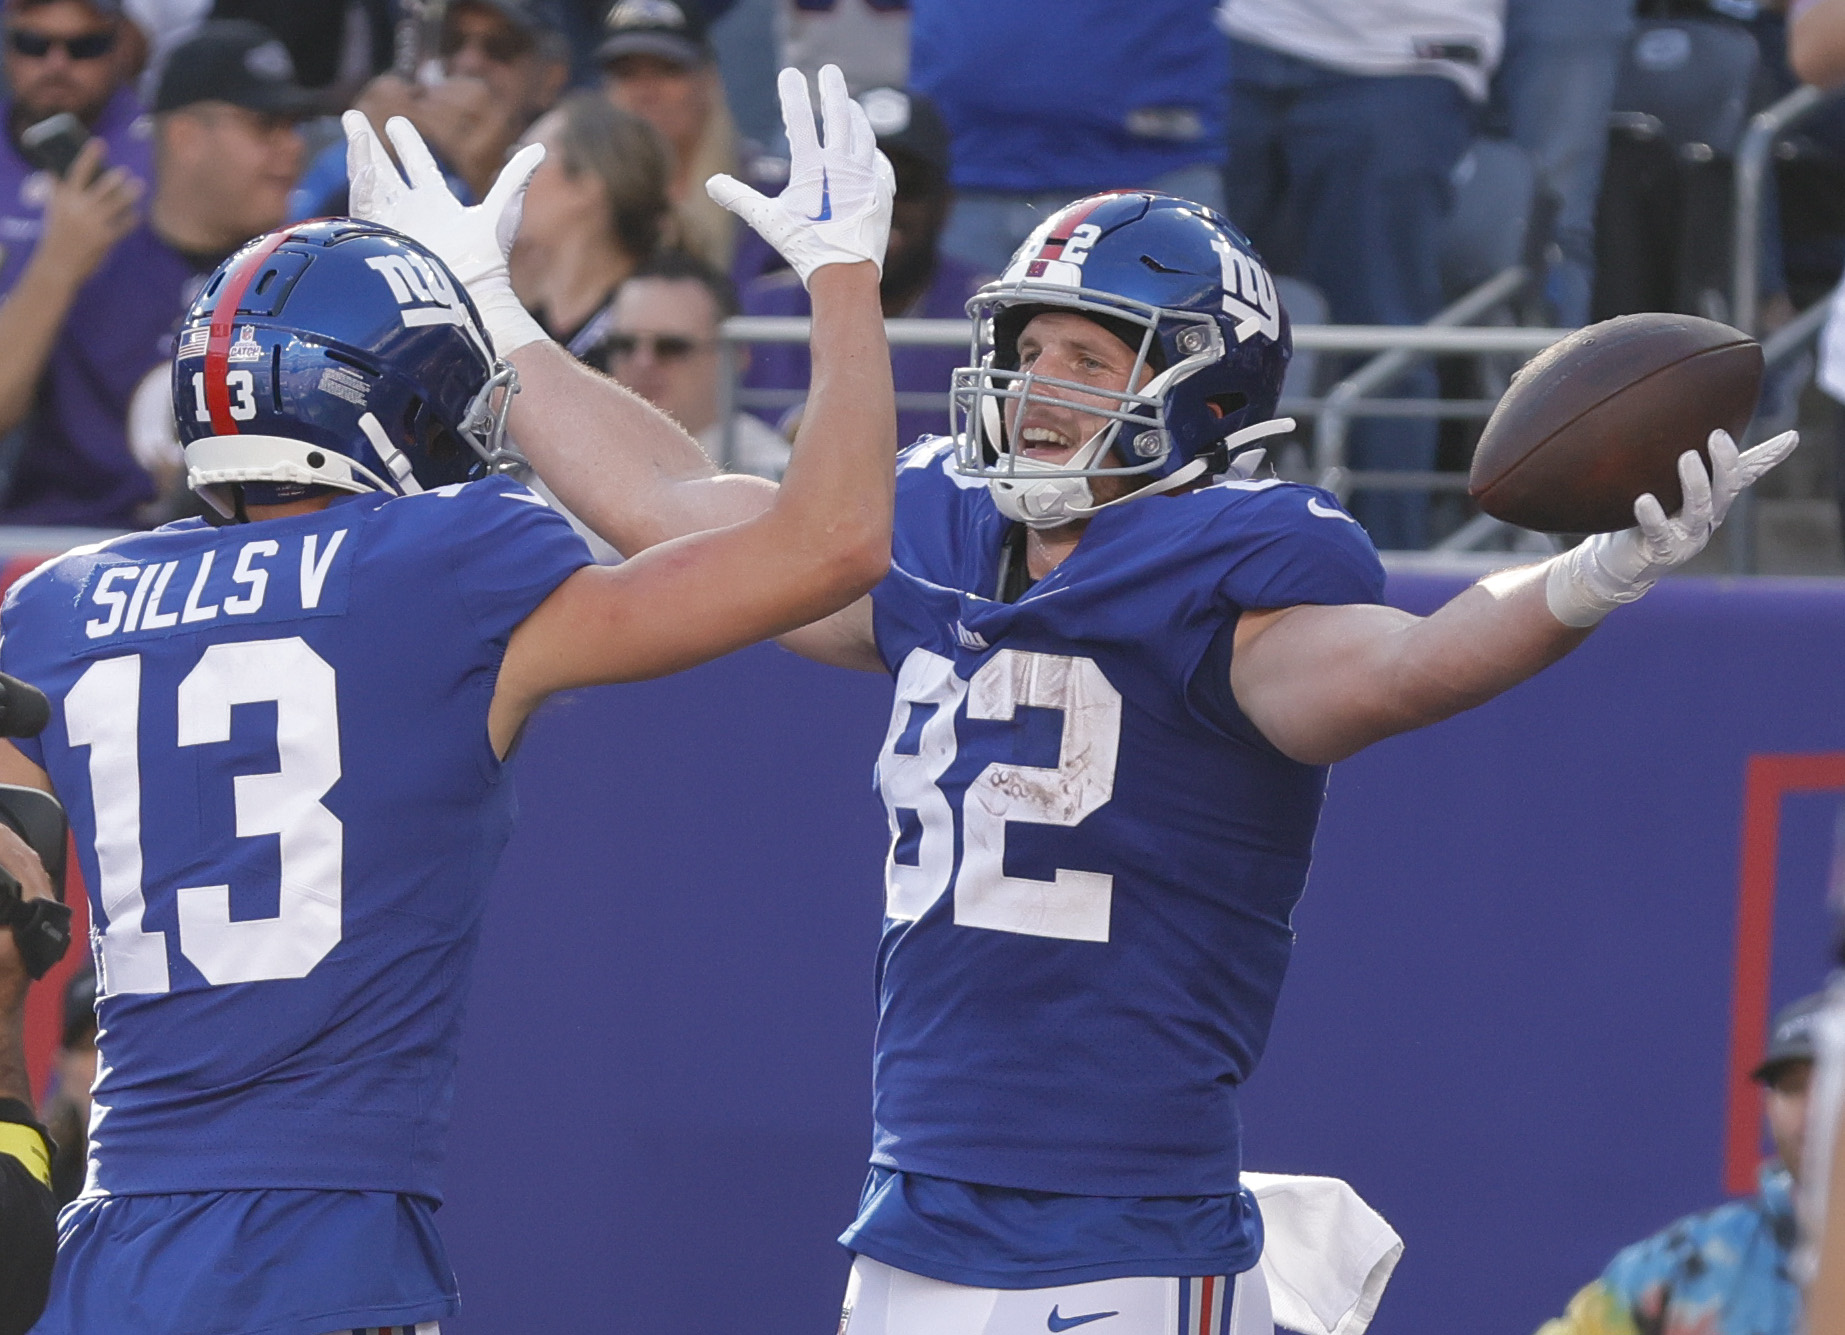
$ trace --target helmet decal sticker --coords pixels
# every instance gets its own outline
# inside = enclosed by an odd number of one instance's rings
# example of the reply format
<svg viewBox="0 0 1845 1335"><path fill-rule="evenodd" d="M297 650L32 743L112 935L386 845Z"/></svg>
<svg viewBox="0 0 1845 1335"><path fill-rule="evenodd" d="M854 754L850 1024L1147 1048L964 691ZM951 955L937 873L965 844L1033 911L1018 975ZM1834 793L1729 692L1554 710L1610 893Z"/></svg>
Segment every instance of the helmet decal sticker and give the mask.
<svg viewBox="0 0 1845 1335"><path fill-rule="evenodd" d="M465 329L469 326L468 314L447 276L438 272L419 256L405 254L368 257L365 264L385 277L394 298L402 309L400 313L405 327L422 327L435 324L452 324Z"/></svg>
<svg viewBox="0 0 1845 1335"><path fill-rule="evenodd" d="M1220 259L1224 295L1222 306L1225 313L1238 321L1234 332L1240 344L1258 332L1271 340L1279 338L1281 308L1273 278L1261 263L1223 238L1215 237L1210 244Z"/></svg>
<svg viewBox="0 0 1845 1335"><path fill-rule="evenodd" d="M365 407L367 400L367 385L364 377L352 370L337 366L323 369L317 383L317 388L356 406Z"/></svg>
<svg viewBox="0 0 1845 1335"><path fill-rule="evenodd" d="M238 338L229 348L227 354L227 362L260 362L265 356L264 348L255 340L255 328L251 325L243 325Z"/></svg>
<svg viewBox="0 0 1845 1335"><path fill-rule="evenodd" d="M294 233L285 229L271 234L252 246L248 257L228 275L212 308L202 381L194 384L202 389L207 414L216 435L232 435L237 433L236 421L250 419L254 414L253 398L249 411L233 412L227 367L230 340L244 295L270 256ZM238 372L247 383L250 378L248 372Z"/></svg>

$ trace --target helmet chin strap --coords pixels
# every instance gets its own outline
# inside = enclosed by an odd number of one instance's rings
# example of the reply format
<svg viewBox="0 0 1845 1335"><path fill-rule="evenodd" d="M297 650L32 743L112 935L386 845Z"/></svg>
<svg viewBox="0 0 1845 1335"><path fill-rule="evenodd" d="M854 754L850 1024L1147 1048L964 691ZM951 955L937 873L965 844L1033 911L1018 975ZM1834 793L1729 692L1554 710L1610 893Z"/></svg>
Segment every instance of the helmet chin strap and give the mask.
<svg viewBox="0 0 1845 1335"><path fill-rule="evenodd" d="M1013 476L988 478L989 492L1002 515L1035 529L1054 528L1086 513L1094 497L1088 476L1030 477L1038 473L1061 473L1068 469L1089 468L1105 448L1116 424L1112 423L1098 431L1066 461L1052 463L1012 451L1010 460Z"/></svg>
<svg viewBox="0 0 1845 1335"><path fill-rule="evenodd" d="M420 494L423 489L415 477L409 460L392 442L373 413L367 412L360 417L358 424L396 483L400 493L406 495Z"/></svg>
<svg viewBox="0 0 1845 1335"><path fill-rule="evenodd" d="M1209 457L1195 458L1169 475L1108 502L1094 505L1088 477L1043 478L1020 485L1001 478L989 479L989 491L1002 514L1035 529L1046 529L1088 518L1105 509L1140 498L1168 493L1196 481L1210 469ZM1228 454L1258 441L1290 432L1297 426L1293 418L1276 418L1232 432L1221 445ZM1021 473L1089 466L1075 461L1106 435L1106 428L1090 439L1072 460L1058 465L1017 455L1012 463Z"/></svg>

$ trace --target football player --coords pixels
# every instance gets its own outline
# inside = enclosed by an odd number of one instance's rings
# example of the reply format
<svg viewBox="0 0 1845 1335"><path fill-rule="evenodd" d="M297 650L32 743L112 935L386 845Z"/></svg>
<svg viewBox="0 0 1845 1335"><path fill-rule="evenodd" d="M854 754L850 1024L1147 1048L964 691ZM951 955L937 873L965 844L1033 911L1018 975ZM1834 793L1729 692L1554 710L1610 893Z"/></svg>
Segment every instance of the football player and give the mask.
<svg viewBox="0 0 1845 1335"><path fill-rule="evenodd" d="M784 237L805 260L816 306L815 400L776 502L745 524L676 542L618 568L596 567L566 520L505 475L504 408L515 377L450 269L426 247L379 225L335 218L260 237L221 266L192 307L179 335L172 390L192 483L228 522L186 521L67 553L13 587L0 614L5 664L51 696L53 721L39 740L0 748L0 780L54 788L68 807L91 900L101 1034L87 1188L62 1218L59 1259L41 1335L316 1335L386 1326L428 1332L456 1309L456 1287L434 1226L460 1016L486 888L513 817L505 764L532 709L558 689L665 674L811 620L858 597L887 571L894 407L877 291L892 188L867 124L834 75L825 85L826 143L816 143L804 84L788 91L809 123L802 167L830 179L827 207L786 205ZM602 441L683 435L670 421L547 343L522 354L536 386ZM486 210L506 231L478 239L497 256L512 239L520 194L542 151L526 150L502 178ZM404 155L417 179L440 175L419 143Z"/></svg>
<svg viewBox="0 0 1845 1335"><path fill-rule="evenodd" d="M1259 1059L1291 949L1290 913L1302 890L1330 762L1493 697L1571 650L1599 619L1701 549L1737 494L1793 448L1791 433L1740 455L1726 436L1680 459L1685 506L1672 518L1642 497L1633 530L1595 537L1546 563L1491 575L1426 619L1380 605L1384 574L1371 542L1330 492L1251 475L1250 446L1292 425L1273 418L1291 341L1273 281L1243 236L1217 214L1173 196L1127 191L1084 198L1050 217L973 303L974 358L954 379L954 431L899 455L893 570L870 596L781 640L817 661L891 674L897 697L877 769L891 824L874 1083L875 1141L859 1215L842 1239L855 1254L845 1335L1040 1335L1095 1323L1110 1335L1246 1335L1269 1327L1259 1214L1240 1184L1238 1088ZM540 395L512 409L517 438L563 500L628 553L747 516L774 494L770 483L721 475L681 441L641 442L592 478L570 424ZM435 186L425 199L369 203L447 255ZM749 217L766 206L719 178L712 191Z"/></svg>

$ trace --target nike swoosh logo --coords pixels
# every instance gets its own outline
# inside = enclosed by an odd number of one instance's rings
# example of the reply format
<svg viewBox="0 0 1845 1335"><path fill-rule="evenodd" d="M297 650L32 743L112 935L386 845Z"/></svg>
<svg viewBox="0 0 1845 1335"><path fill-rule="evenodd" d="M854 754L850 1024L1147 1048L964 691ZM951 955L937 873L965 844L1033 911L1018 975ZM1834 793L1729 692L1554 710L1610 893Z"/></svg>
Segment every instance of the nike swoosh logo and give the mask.
<svg viewBox="0 0 1845 1335"><path fill-rule="evenodd" d="M1102 1312L1069 1318L1064 1318L1060 1316L1058 1307L1054 1307L1047 1320L1047 1327L1052 1332L1060 1332L1118 1315L1117 1311Z"/></svg>
<svg viewBox="0 0 1845 1335"><path fill-rule="evenodd" d="M1309 513L1318 517L1337 519L1356 524L1357 521L1341 510L1322 504L1315 498L1310 497L1307 501L1307 508Z"/></svg>
<svg viewBox="0 0 1845 1335"><path fill-rule="evenodd" d="M830 180L823 168L823 191L820 211L816 214L809 217L810 221L821 222L828 221L832 216L830 201Z"/></svg>

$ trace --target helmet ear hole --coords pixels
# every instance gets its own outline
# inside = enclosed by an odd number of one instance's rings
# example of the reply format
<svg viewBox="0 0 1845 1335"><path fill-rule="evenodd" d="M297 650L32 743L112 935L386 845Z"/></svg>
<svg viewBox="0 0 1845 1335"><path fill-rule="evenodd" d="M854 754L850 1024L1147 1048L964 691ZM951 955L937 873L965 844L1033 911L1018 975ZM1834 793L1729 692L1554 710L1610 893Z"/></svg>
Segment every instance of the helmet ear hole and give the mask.
<svg viewBox="0 0 1845 1335"><path fill-rule="evenodd" d="M1229 419L1248 406L1249 398L1247 394L1239 391L1234 391L1206 397L1205 402L1209 409L1220 419Z"/></svg>

